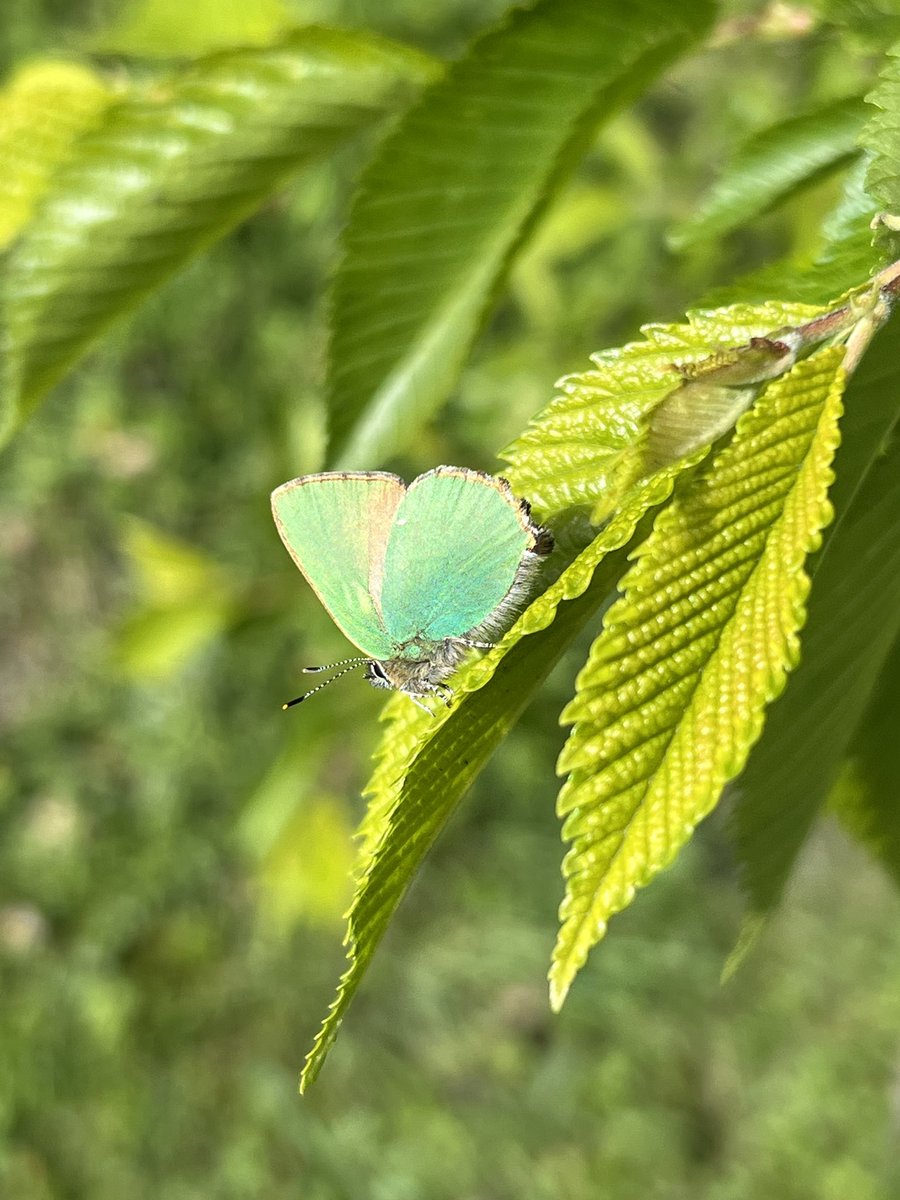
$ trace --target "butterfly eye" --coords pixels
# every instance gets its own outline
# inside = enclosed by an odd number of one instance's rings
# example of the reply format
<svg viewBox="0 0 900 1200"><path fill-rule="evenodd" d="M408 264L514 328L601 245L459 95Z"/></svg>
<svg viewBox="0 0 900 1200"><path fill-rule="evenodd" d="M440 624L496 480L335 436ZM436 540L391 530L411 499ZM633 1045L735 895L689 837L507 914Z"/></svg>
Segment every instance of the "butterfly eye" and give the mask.
<svg viewBox="0 0 900 1200"><path fill-rule="evenodd" d="M366 668L365 679L374 687L381 689L389 689L393 690L397 685L391 680L381 663L376 660L370 660Z"/></svg>

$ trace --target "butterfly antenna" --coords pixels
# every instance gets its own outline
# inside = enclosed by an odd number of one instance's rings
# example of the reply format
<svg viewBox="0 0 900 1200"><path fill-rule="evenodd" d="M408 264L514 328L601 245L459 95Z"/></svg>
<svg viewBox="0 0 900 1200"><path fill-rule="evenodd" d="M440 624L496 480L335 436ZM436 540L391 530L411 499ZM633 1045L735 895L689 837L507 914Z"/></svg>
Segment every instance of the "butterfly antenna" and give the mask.
<svg viewBox="0 0 900 1200"><path fill-rule="evenodd" d="M367 657L355 657L328 664L315 666L308 666L301 669L305 673L317 673L337 669L351 664L356 665L366 664L369 660Z"/></svg>
<svg viewBox="0 0 900 1200"><path fill-rule="evenodd" d="M362 665L368 663L369 659L361 659L344 660L345 664L342 669L311 690L283 704L281 709L286 710L306 700L322 690L343 676ZM329 669L326 667L312 668L313 671ZM336 663L330 665L334 667L342 666L342 664Z"/></svg>

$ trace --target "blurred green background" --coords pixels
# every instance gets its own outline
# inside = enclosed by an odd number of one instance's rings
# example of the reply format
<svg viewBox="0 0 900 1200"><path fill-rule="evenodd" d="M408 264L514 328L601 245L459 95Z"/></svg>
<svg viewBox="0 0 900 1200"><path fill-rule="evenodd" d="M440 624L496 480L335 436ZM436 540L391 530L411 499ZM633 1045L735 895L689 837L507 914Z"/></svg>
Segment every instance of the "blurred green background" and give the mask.
<svg viewBox="0 0 900 1200"><path fill-rule="evenodd" d="M402 908L317 1086L300 1101L297 1072L341 970L341 927L355 824L383 697L352 678L287 716L279 705L302 688L301 665L341 657L347 649L280 546L267 506L272 486L322 465L323 294L354 177L371 143L359 142L312 171L162 291L58 389L0 461L0 1195L15 1200L242 1200L246 1198L555 1200L559 1197L863 1200L900 1195L900 904L886 877L829 825L815 837L785 907L755 957L723 988L718 975L740 927L741 901L721 816L704 824L689 852L612 926L559 1018L549 1016L544 979L561 891L553 761L563 738L555 723L585 646L563 662L455 819ZM552 394L553 380L599 348L636 335L640 321L673 319L706 291L775 256L805 249L839 185L827 179L738 237L678 259L665 248L665 231L689 212L737 139L791 113L797 96L818 102L864 87L871 69L864 44L812 36L800 42L736 43L691 61L606 132L529 247L449 406L412 455L386 464L409 477L442 461L496 469L495 453ZM43 52L78 56L93 47L194 51L282 8L272 2L124 5L76 0L7 0L0 22L2 71ZM296 2L292 17L374 29L448 57L504 6L497 1Z"/></svg>

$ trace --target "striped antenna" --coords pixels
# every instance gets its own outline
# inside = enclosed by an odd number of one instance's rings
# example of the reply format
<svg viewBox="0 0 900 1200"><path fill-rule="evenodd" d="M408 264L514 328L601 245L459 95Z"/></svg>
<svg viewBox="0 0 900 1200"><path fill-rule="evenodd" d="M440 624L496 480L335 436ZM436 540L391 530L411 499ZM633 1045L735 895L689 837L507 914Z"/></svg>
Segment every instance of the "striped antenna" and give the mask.
<svg viewBox="0 0 900 1200"><path fill-rule="evenodd" d="M304 673L316 673L333 670L343 667L350 664L367 664L370 660L366 657L354 657L329 664L316 666L309 666L302 668Z"/></svg>
<svg viewBox="0 0 900 1200"><path fill-rule="evenodd" d="M342 667L333 675L309 691L283 704L281 709L286 710L308 699L351 671L369 663L369 658L356 658L320 667L304 668L304 672L315 672Z"/></svg>

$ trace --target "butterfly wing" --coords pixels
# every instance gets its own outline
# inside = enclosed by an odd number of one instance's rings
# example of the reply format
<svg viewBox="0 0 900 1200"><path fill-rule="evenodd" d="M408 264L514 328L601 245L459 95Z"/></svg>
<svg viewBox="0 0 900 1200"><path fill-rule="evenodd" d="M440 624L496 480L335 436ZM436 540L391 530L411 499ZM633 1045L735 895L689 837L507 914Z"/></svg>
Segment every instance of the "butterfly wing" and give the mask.
<svg viewBox="0 0 900 1200"><path fill-rule="evenodd" d="M481 623L497 608L512 586L524 553L535 545L534 532L526 514L504 480L462 468L440 467L419 477L409 486L398 507L387 546L381 604L386 630L400 643L415 637L437 640L462 635Z"/></svg>
<svg viewBox="0 0 900 1200"><path fill-rule="evenodd" d="M327 473L301 477L280 486L272 494L272 510L280 536L293 559L338 627L363 653L376 659L390 658L395 643L386 630L379 605L388 535L406 489L401 478L384 472L363 473Z"/></svg>

